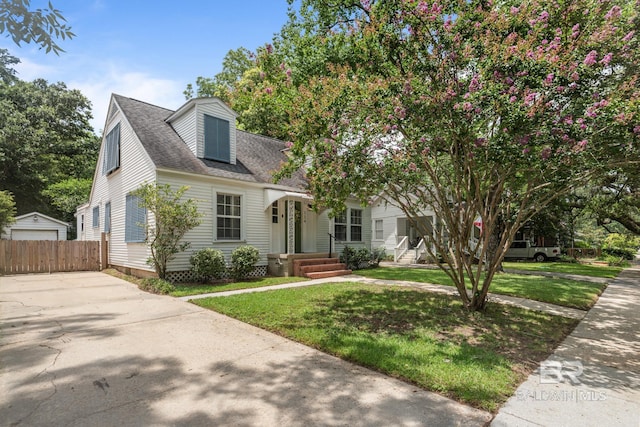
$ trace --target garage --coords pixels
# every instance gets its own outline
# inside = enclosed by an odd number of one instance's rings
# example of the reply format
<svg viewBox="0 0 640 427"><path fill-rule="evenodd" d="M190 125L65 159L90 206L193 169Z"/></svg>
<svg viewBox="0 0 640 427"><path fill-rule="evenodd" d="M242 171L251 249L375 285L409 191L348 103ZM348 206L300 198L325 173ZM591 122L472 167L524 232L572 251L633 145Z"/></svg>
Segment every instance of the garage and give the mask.
<svg viewBox="0 0 640 427"><path fill-rule="evenodd" d="M11 240L58 240L58 230L39 230L17 229L11 229Z"/></svg>
<svg viewBox="0 0 640 427"><path fill-rule="evenodd" d="M15 240L67 240L67 231L69 224L38 212L32 212L24 215L17 216L14 223L8 226L3 230L2 239Z"/></svg>

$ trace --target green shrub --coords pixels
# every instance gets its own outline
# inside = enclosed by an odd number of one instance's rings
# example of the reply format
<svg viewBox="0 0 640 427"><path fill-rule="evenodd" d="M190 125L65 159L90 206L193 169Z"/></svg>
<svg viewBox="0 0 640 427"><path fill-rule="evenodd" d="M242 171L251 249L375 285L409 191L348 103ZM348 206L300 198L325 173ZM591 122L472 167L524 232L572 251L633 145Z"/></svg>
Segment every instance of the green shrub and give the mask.
<svg viewBox="0 0 640 427"><path fill-rule="evenodd" d="M616 233L612 233L607 236L602 246L602 251L604 255L609 255L626 259L627 260L633 260L640 246L640 238L636 236L632 236Z"/></svg>
<svg viewBox="0 0 640 427"><path fill-rule="evenodd" d="M371 265L375 267L377 267L381 261L386 260L387 256L385 248L381 246L381 247L374 248L371 252Z"/></svg>
<svg viewBox="0 0 640 427"><path fill-rule="evenodd" d="M158 278L146 278L139 284L139 288L147 292L158 294L162 294L166 295L174 291L175 287L169 282L165 280Z"/></svg>
<svg viewBox="0 0 640 427"><path fill-rule="evenodd" d="M369 267L372 259L372 255L370 251L366 248L355 249L348 246L345 246L341 255L340 256L340 261L346 264L347 268L351 270L356 270Z"/></svg>
<svg viewBox="0 0 640 427"><path fill-rule="evenodd" d="M246 277L254 270L255 266L259 259L259 252L257 248L247 245L237 247L232 253L231 258L231 271L232 277L237 281Z"/></svg>
<svg viewBox="0 0 640 427"><path fill-rule="evenodd" d="M603 261L608 263L609 266L623 267L627 267L631 264L623 257L612 255L604 255L598 258L599 261Z"/></svg>
<svg viewBox="0 0 640 427"><path fill-rule="evenodd" d="M219 250L211 248L206 248L195 252L190 258L190 262L192 266L191 270L197 279L203 283L213 279L219 279L223 277L226 272L226 265L223 253Z"/></svg>

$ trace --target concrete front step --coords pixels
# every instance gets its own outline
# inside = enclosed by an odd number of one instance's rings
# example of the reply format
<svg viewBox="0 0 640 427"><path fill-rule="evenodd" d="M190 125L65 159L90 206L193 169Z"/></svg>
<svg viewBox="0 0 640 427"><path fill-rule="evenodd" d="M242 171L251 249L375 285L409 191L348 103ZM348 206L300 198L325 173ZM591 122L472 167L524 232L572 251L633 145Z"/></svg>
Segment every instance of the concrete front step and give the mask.
<svg viewBox="0 0 640 427"><path fill-rule="evenodd" d="M352 274L352 270L334 270L330 271L312 272L306 274L305 276L312 279L316 279L341 276L348 275Z"/></svg>
<svg viewBox="0 0 640 427"><path fill-rule="evenodd" d="M293 261L293 275L299 277L304 275L302 269L304 267L310 266L314 266L328 264L339 264L339 258L309 258L307 259L297 259Z"/></svg>

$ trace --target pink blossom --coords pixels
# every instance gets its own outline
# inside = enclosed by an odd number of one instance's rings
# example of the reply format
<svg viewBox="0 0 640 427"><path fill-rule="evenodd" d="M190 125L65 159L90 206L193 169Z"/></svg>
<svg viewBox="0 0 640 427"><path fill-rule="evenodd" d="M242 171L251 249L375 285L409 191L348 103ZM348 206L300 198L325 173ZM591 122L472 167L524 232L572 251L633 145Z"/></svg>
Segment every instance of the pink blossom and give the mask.
<svg viewBox="0 0 640 427"><path fill-rule="evenodd" d="M395 108L394 111L397 117L401 119L404 119L406 115L406 110L403 108L398 106L398 107Z"/></svg>
<svg viewBox="0 0 640 427"><path fill-rule="evenodd" d="M543 148L543 149L541 152L541 158L544 160L548 160L551 155L551 148L547 146L548 147Z"/></svg>
<svg viewBox="0 0 640 427"><path fill-rule="evenodd" d="M514 6L513 5L510 9L511 14L514 15L518 14L519 12L519 8Z"/></svg>
<svg viewBox="0 0 640 427"><path fill-rule="evenodd" d="M463 110L468 112L469 111L473 110L473 107L471 103L469 102L464 102L462 106Z"/></svg>
<svg viewBox="0 0 640 427"><path fill-rule="evenodd" d="M575 24L572 28L572 38L576 38L579 36L580 32L580 24Z"/></svg>
<svg viewBox="0 0 640 427"><path fill-rule="evenodd" d="M630 41L633 37L635 33L635 31L631 31L626 35L625 36L622 40L626 42Z"/></svg>
<svg viewBox="0 0 640 427"><path fill-rule="evenodd" d="M291 148L293 146L293 142L289 141L285 142L286 149L287 148Z"/></svg>
<svg viewBox="0 0 640 427"><path fill-rule="evenodd" d="M270 44L266 44L266 49L268 54L271 54L273 51L273 46Z"/></svg>
<svg viewBox="0 0 640 427"><path fill-rule="evenodd" d="M476 73L476 75L474 75L470 82L469 87L469 92L471 92L472 93L477 91L483 87L479 81L479 77Z"/></svg>
<svg viewBox="0 0 640 427"><path fill-rule="evenodd" d="M582 140L577 143L578 148L579 146L581 150L585 148L586 147L588 142L586 141L588 140Z"/></svg>
<svg viewBox="0 0 640 427"><path fill-rule="evenodd" d="M534 92L532 92L526 95L524 100L525 104L529 106L533 104L535 101L538 95L538 93Z"/></svg>
<svg viewBox="0 0 640 427"><path fill-rule="evenodd" d="M528 147L527 147L522 150L522 154L526 154L525 155L529 153L530 152L530 148Z"/></svg>
<svg viewBox="0 0 640 427"><path fill-rule="evenodd" d="M555 77L553 73L549 73L546 78L545 81L545 83L550 84L553 82L554 78Z"/></svg>
<svg viewBox="0 0 640 427"><path fill-rule="evenodd" d="M411 171L416 171L417 169L416 163L412 162L408 165L408 169Z"/></svg>
<svg viewBox="0 0 640 427"><path fill-rule="evenodd" d="M270 87L266 87L268 88L265 88L265 92L269 95L271 95L273 91L274 90Z"/></svg>
<svg viewBox="0 0 640 427"><path fill-rule="evenodd" d="M286 73L287 77L291 77L292 72L290 68L288 68L285 73Z"/></svg>
<svg viewBox="0 0 640 427"><path fill-rule="evenodd" d="M579 80L579 75L578 73L574 71L571 75L570 78L572 81L576 81Z"/></svg>
<svg viewBox="0 0 640 427"><path fill-rule="evenodd" d="M640 134L640 125L638 125L633 128L634 135L635 134Z"/></svg>
<svg viewBox="0 0 640 427"><path fill-rule="evenodd" d="M539 20L543 22L547 21L549 17L549 13L547 11L543 11L539 16Z"/></svg>
<svg viewBox="0 0 640 427"><path fill-rule="evenodd" d="M617 18L621 16L621 9L618 5L614 5L608 12L605 16L605 19L610 20Z"/></svg>
<svg viewBox="0 0 640 427"><path fill-rule="evenodd" d="M612 53L607 53L599 62L600 64L607 65L611 62L612 56L613 56Z"/></svg>
<svg viewBox="0 0 640 427"><path fill-rule="evenodd" d="M346 172L343 172L342 171L341 176L343 179L347 177L347 173Z"/></svg>
<svg viewBox="0 0 640 427"><path fill-rule="evenodd" d="M597 60L597 53L595 50L591 50L593 51L589 52L583 61L583 64L589 66L595 64Z"/></svg>
<svg viewBox="0 0 640 427"><path fill-rule="evenodd" d="M573 118L570 116L566 116L563 120L565 124L572 125L573 123Z"/></svg>

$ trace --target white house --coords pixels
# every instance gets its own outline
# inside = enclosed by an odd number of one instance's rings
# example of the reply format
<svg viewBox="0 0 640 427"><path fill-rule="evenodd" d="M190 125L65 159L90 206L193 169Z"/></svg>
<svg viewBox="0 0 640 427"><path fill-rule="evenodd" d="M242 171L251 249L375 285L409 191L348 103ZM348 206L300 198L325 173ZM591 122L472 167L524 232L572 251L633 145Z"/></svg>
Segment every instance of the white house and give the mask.
<svg viewBox="0 0 640 427"><path fill-rule="evenodd" d="M24 215L16 216L16 222L4 228L2 235L2 239L15 240L67 240L67 230L70 224L37 212L32 212Z"/></svg>
<svg viewBox="0 0 640 427"><path fill-rule="evenodd" d="M416 221L420 221L419 228L409 220L404 212L397 206L381 197L372 201L370 206L372 222L372 237L371 248L384 247L387 254L394 256L394 261L404 263L413 263L425 259L427 255L422 237L418 230L433 230L433 225L436 214L431 210L425 210Z"/></svg>
<svg viewBox="0 0 640 427"><path fill-rule="evenodd" d="M109 265L140 275L148 274L153 270L146 262L150 253L145 243L144 222L153 225L154 218L138 205L137 199L131 193L144 182L190 186L185 196L197 200L203 216L201 225L188 232L184 239L191 242L191 249L177 256L168 269L174 281L183 278L190 268L189 258L193 251L208 247L222 250L228 261L232 250L243 244L255 246L261 255L257 274L269 273L279 275L292 274L292 259L328 256L330 245L334 255L346 245L371 248L371 209L359 206L356 201L349 202L347 212L331 220L327 211L315 212L309 207L313 199L306 191L306 182L302 170L290 178L274 183L271 175L287 160L285 143L279 140L249 133L236 129L236 114L217 98L192 99L175 111L118 95L112 95L99 157L95 173L89 202L77 208L78 240L97 240L106 232L109 243ZM338 238L330 242L330 234Z"/></svg>

